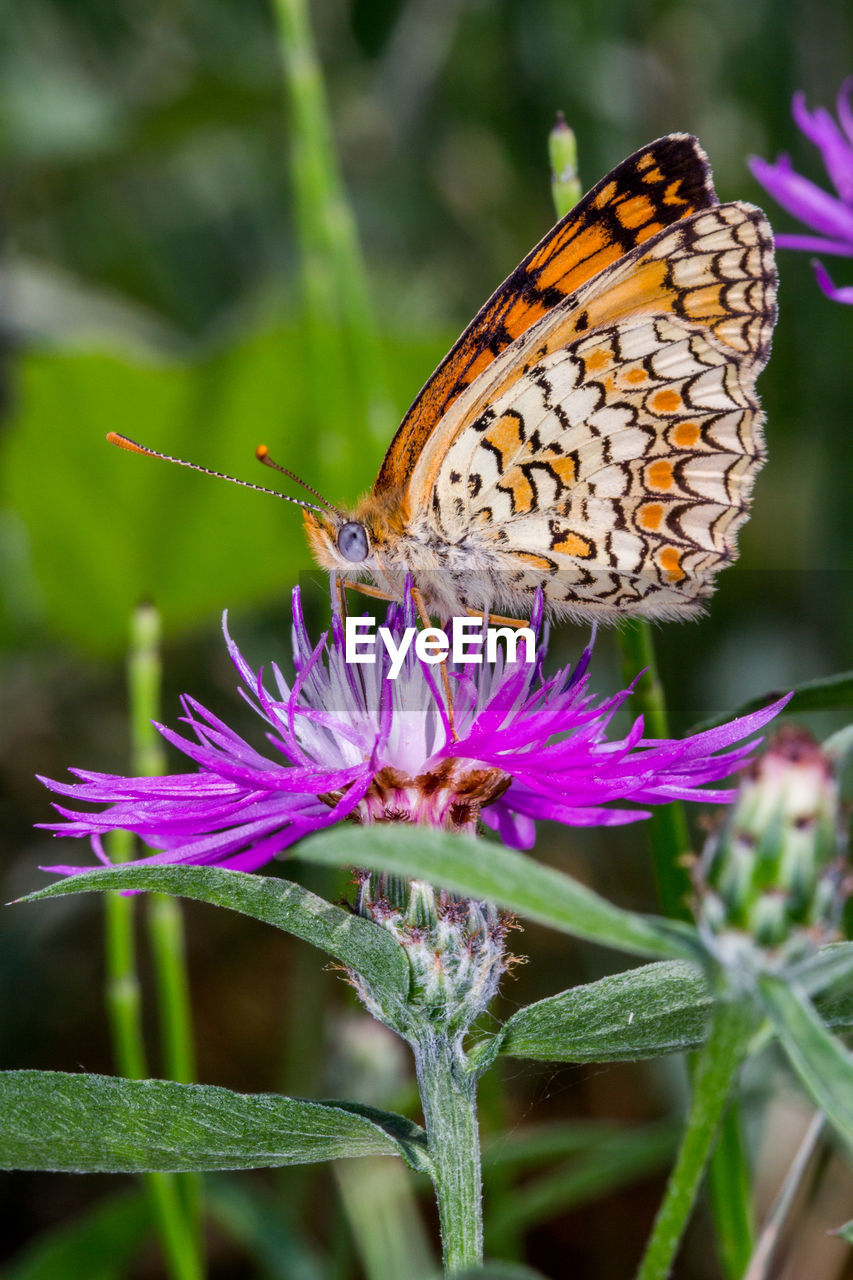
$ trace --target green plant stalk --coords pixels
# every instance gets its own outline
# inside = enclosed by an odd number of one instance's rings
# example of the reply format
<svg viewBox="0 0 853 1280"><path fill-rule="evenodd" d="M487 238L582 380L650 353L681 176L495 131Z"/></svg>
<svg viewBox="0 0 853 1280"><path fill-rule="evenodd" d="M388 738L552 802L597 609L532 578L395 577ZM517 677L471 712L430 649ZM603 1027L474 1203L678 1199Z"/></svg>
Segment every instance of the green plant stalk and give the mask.
<svg viewBox="0 0 853 1280"><path fill-rule="evenodd" d="M636 1280L664 1280L668 1277L692 1209L731 1090L756 1025L757 1016L752 1001L723 997L716 1002L707 1040L698 1053L692 1077L692 1099L680 1150L643 1259Z"/></svg>
<svg viewBox="0 0 853 1280"><path fill-rule="evenodd" d="M430 1280L435 1274L435 1263L420 1218L411 1178L400 1162L378 1157L367 1157L357 1160L342 1160L335 1163L334 1170L344 1210L367 1280Z"/></svg>
<svg viewBox="0 0 853 1280"><path fill-rule="evenodd" d="M273 0L290 121L291 169L300 242L308 343L316 407L329 420L329 396L336 397L332 419L340 430L353 418L350 387L356 391L369 430L383 446L394 423L386 388L381 346L374 321L355 221L344 190L336 157L325 88L312 37L307 0Z"/></svg>
<svg viewBox="0 0 853 1280"><path fill-rule="evenodd" d="M476 1109L476 1074L469 1069L459 1035L448 1035L428 1026L413 1044L418 1085L432 1165L431 1173L438 1207L445 1274L483 1265L482 1179L479 1136Z"/></svg>
<svg viewBox="0 0 853 1280"><path fill-rule="evenodd" d="M191 1083L195 1078L195 1054L182 907L174 897L166 894L152 894L147 902L146 925L153 966L164 1076L180 1083ZM160 719L162 668L160 655L161 627L159 615L154 606L142 605L133 611L127 670L130 711L132 769L139 776L158 776L166 771L166 758L161 739L153 723ZM199 1259L203 1249L203 1183L200 1175L187 1173L174 1176L194 1236Z"/></svg>
<svg viewBox="0 0 853 1280"><path fill-rule="evenodd" d="M136 898L109 891L104 896L105 957L105 996L114 1060L119 1074L131 1078L144 1078L148 1074L142 1026L141 991L136 962L135 919ZM106 839L106 849L110 860L117 863L130 860L133 850L133 837L125 831L112 831Z"/></svg>
<svg viewBox="0 0 853 1280"><path fill-rule="evenodd" d="M712 1154L708 1190L721 1260L730 1280L739 1280L754 1248L754 1227L748 1166L742 1138L739 1107L734 1103L725 1116L719 1141ZM687 901L691 881L681 859L691 846L685 810L681 801L653 808L648 828L660 905L667 917L690 919ZM625 683L645 671L638 681L633 698L643 716L646 736L668 738L670 734L665 696L656 657L652 627L646 619L632 619L621 625L619 637Z"/></svg>
<svg viewBox="0 0 853 1280"><path fill-rule="evenodd" d="M105 936L106 1004L117 1071L126 1078L141 1079L148 1076L141 1011L141 987L137 971L135 933L136 898L116 893L105 894ZM144 1180L171 1280L202 1280L204 1272L195 1215L188 1217L178 1176L164 1173L148 1173ZM143 607L132 614L128 674L132 759L135 770L153 773L151 752L155 733L149 721L141 722L146 710L156 716L159 685L159 668L150 662L152 612ZM108 838L107 849L112 862L126 862L133 856L134 838L125 831L113 831ZM156 635L156 614L152 616Z"/></svg>
<svg viewBox="0 0 853 1280"><path fill-rule="evenodd" d="M720 1260L729 1280L742 1280L755 1246L756 1233L752 1200L750 1170L744 1140L740 1106L734 1100L723 1117L717 1142L709 1165L707 1189L715 1227Z"/></svg>

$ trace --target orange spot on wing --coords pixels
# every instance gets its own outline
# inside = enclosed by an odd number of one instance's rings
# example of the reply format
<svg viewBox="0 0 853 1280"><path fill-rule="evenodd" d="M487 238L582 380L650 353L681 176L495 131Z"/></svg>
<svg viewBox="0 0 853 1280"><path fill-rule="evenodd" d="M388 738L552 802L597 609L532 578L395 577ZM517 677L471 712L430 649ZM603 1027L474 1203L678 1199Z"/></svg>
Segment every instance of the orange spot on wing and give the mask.
<svg viewBox="0 0 853 1280"><path fill-rule="evenodd" d="M639 523L645 528L651 530L657 530L660 526L663 516L663 506L659 503L646 503L641 508L639 514Z"/></svg>
<svg viewBox="0 0 853 1280"><path fill-rule="evenodd" d="M576 465L573 458L566 456L561 456L548 460L550 469L557 475L563 485L568 486L575 482L576 474Z"/></svg>
<svg viewBox="0 0 853 1280"><path fill-rule="evenodd" d="M513 513L527 513L532 509L534 501L534 490L529 480L523 471L518 468L513 468L501 478L498 487L512 495Z"/></svg>
<svg viewBox="0 0 853 1280"><path fill-rule="evenodd" d="M575 533L570 532L560 540L553 544L553 550L580 558L588 558L592 552L592 544Z"/></svg>
<svg viewBox="0 0 853 1280"><path fill-rule="evenodd" d="M519 421L515 414L506 414L496 420L484 434L483 439L499 451L501 455L501 467L505 468L507 464L507 459L512 457L521 449L522 439Z"/></svg>
<svg viewBox="0 0 853 1280"><path fill-rule="evenodd" d="M688 203L680 194L680 190L681 184L680 180L675 180L666 186L663 197L663 203L670 205L684 205Z"/></svg>
<svg viewBox="0 0 853 1280"><path fill-rule="evenodd" d="M603 348L596 348L587 355L584 356L585 368L586 372L597 372L607 367L611 363L611 353Z"/></svg>
<svg viewBox="0 0 853 1280"><path fill-rule="evenodd" d="M675 411L681 406L682 402L681 396L672 389L665 389L657 392L651 399L652 408L657 412L666 413Z"/></svg>
<svg viewBox="0 0 853 1280"><path fill-rule="evenodd" d="M638 366L628 370L625 376L626 381L632 384L636 384L647 380L649 376L647 371L643 368Z"/></svg>
<svg viewBox="0 0 853 1280"><path fill-rule="evenodd" d="M643 225L654 217L654 208L650 200L644 196L636 196L616 206L617 215L621 224L628 229L634 229Z"/></svg>
<svg viewBox="0 0 853 1280"><path fill-rule="evenodd" d="M676 582L685 578L685 574L680 565L681 553L676 547L665 547L660 553L659 559L661 566L666 573L667 577L670 582Z"/></svg>
<svg viewBox="0 0 853 1280"><path fill-rule="evenodd" d="M684 422L678 424L674 429L672 433L672 441L676 446L688 448L693 446L700 437L700 431L698 425L692 422Z"/></svg>
<svg viewBox="0 0 853 1280"><path fill-rule="evenodd" d="M604 186L595 199L594 204L596 208L601 209L611 202L616 194L618 189L617 184L612 181Z"/></svg>
<svg viewBox="0 0 853 1280"><path fill-rule="evenodd" d="M531 567L549 573L555 571L556 567L554 563L546 557L526 552L515 552L515 558L524 562Z"/></svg>
<svg viewBox="0 0 853 1280"><path fill-rule="evenodd" d="M646 472L648 482L653 488L667 489L671 488L673 484L672 464L666 460L660 459L649 465Z"/></svg>

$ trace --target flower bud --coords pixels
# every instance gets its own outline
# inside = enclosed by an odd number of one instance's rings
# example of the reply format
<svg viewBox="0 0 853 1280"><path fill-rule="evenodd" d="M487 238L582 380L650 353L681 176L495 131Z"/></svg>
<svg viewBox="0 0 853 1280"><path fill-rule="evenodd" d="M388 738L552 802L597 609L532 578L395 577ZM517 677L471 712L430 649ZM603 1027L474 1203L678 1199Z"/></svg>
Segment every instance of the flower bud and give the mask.
<svg viewBox="0 0 853 1280"><path fill-rule="evenodd" d="M768 968L776 969L807 954L834 936L843 906L846 841L840 818L839 788L832 761L807 730L792 726L781 729L766 751L743 773L737 798L724 828L709 839L695 872L701 926L714 954L727 966L746 965L749 973Z"/></svg>
<svg viewBox="0 0 853 1280"><path fill-rule="evenodd" d="M497 992L500 978L508 966L505 948L506 935L514 919L490 903L458 898L421 880L404 881L396 877L360 872L357 911L387 929L403 947L410 965L411 983L407 1008L414 1021L434 1023L449 1033L462 1032L486 1009ZM350 975L357 991L371 1013L387 1021L358 976ZM395 1024L395 1029L405 1036L407 1028Z"/></svg>

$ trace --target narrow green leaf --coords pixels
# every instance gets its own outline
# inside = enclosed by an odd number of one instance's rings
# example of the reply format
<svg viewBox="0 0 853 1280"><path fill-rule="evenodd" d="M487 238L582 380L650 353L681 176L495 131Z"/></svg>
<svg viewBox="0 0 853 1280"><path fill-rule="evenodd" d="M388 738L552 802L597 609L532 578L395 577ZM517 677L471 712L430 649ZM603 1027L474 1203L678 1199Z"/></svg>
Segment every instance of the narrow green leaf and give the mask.
<svg viewBox="0 0 853 1280"><path fill-rule="evenodd" d="M228 908L277 927L316 946L357 971L375 985L404 999L408 992L409 968L403 951L391 936L371 921L357 917L290 881L212 867L147 865L99 869L62 879L20 900L30 902L71 893L112 889L133 889L172 894Z"/></svg>
<svg viewBox="0 0 853 1280"><path fill-rule="evenodd" d="M703 1040L714 998L701 968L688 962L675 961L651 964L562 992L521 1009L505 1024L500 1053L515 1057L567 1062L590 1062L637 1059L693 1049Z"/></svg>
<svg viewBox="0 0 853 1280"><path fill-rule="evenodd" d="M38 1238L6 1266L3 1273L4 1280L102 1280L118 1280L125 1275L130 1262L138 1256L143 1239L153 1231L149 1202L144 1192L140 1189L120 1194L101 1202L69 1223Z"/></svg>
<svg viewBox="0 0 853 1280"><path fill-rule="evenodd" d="M424 1136L419 1127L400 1116L345 1102L320 1103L268 1094L244 1095L216 1086L188 1085L156 1080L136 1081L114 1077L29 1070L0 1072L0 1113L4 1117L0 1140L0 1168L84 1172L182 1171L271 1167L366 1155L400 1155L412 1167L424 1168Z"/></svg>
<svg viewBox="0 0 853 1280"><path fill-rule="evenodd" d="M713 997L701 967L681 960L650 964L561 992L523 1008L510 1018L497 1037L499 1052L507 1056L566 1062L598 1062L637 1059L696 1049L705 1038ZM822 1018L834 1028L853 1027L853 989L847 984L821 993L816 1002ZM823 948L819 956L843 974L853 953L853 943L839 943ZM487 1042L483 1057L494 1057L493 1042Z"/></svg>
<svg viewBox="0 0 853 1280"><path fill-rule="evenodd" d="M831 709L853 705L853 671L846 671L830 676L802 682L794 687L794 696L785 708L785 714L799 714L809 711ZM787 693L789 689L769 691L745 702L735 709L707 719L692 727L688 732L692 734L701 732L758 710Z"/></svg>
<svg viewBox="0 0 853 1280"><path fill-rule="evenodd" d="M693 935L689 927L620 909L563 873L493 843L428 828L388 824L383 826L337 828L311 836L299 846L299 858L337 866L351 864L407 877L421 878L469 898L485 899L560 930L629 952L673 957L693 954Z"/></svg>
<svg viewBox="0 0 853 1280"><path fill-rule="evenodd" d="M816 1008L797 986L774 976L765 976L758 981L763 1002L792 1066L816 1104L847 1142L853 1147L853 1055L828 1029Z"/></svg>
<svg viewBox="0 0 853 1280"><path fill-rule="evenodd" d="M851 1220L836 1230L834 1233L853 1245L853 1220Z"/></svg>

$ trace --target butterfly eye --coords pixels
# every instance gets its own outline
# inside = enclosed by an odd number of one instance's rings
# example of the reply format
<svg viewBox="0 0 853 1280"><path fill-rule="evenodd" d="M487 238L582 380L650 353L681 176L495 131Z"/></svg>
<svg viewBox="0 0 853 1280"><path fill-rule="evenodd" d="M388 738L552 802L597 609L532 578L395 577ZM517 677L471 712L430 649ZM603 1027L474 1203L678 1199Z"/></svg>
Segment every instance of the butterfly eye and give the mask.
<svg viewBox="0 0 853 1280"><path fill-rule="evenodd" d="M361 562L367 558L369 550L367 534L363 525L355 521L349 521L342 526L337 536L337 548L344 558L352 562Z"/></svg>

